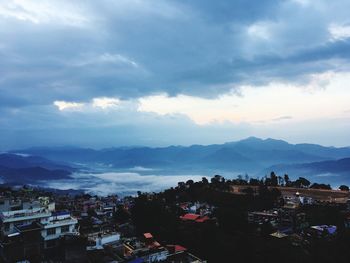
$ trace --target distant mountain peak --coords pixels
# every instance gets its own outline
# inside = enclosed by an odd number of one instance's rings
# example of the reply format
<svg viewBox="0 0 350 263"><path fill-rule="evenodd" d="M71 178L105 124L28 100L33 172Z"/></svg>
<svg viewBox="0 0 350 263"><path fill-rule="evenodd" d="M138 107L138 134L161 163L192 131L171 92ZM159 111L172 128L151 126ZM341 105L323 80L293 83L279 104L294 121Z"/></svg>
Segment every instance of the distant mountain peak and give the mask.
<svg viewBox="0 0 350 263"><path fill-rule="evenodd" d="M247 137L246 139L243 139L237 142L259 142L263 141L263 139L253 136L249 136L251 137Z"/></svg>
<svg viewBox="0 0 350 263"><path fill-rule="evenodd" d="M244 139L238 141L232 142L230 142L226 144L235 145L247 145L251 146L268 145L281 145L283 146L290 145L289 143L283 140L275 139L271 138L263 139L253 136L251 136Z"/></svg>
<svg viewBox="0 0 350 263"><path fill-rule="evenodd" d="M263 139L257 137L251 136L249 137L247 137L247 138L236 141L233 141L225 143L227 146L227 144L232 145L242 143L259 143L263 141Z"/></svg>

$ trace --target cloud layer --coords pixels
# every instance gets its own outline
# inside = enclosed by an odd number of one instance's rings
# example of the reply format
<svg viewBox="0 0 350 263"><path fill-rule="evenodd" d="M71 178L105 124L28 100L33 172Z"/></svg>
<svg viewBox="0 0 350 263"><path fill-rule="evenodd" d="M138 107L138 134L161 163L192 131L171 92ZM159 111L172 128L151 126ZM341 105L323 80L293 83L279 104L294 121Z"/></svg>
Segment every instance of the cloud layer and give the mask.
<svg viewBox="0 0 350 263"><path fill-rule="evenodd" d="M288 139L305 141L311 138L320 143L331 144L331 137L337 137L335 144L348 145L348 137L341 135L344 123L350 118L342 101L350 98L346 86L339 88L335 82L345 83L349 74L350 38L349 1L342 0L332 1L287 0L279 1L211 1L207 0L179 1L171 0L158 2L149 0L91 1L46 0L42 1L0 0L0 132L2 148L30 146L47 143L103 146L108 142L112 145L153 142L149 144L190 143L181 133L188 134L194 131L200 135L193 141L203 143L251 135L264 135L270 131L273 135L277 124L284 121L306 137L298 136L284 129L275 136ZM316 122L325 124L333 121L338 128L325 140L323 134L310 128L308 123ZM280 96L281 112L265 104L266 96ZM291 100L301 100L302 106L288 102L284 94L292 94ZM304 115L300 113L310 103L315 113ZM328 100L317 91L327 89ZM168 131L175 131L179 136L164 136ZM327 110L325 114L320 115L319 108ZM100 136L93 139L95 133L104 134ZM295 95L309 93L314 95ZM285 103L291 107L286 110ZM275 104L278 99L271 99Z"/></svg>
<svg viewBox="0 0 350 263"><path fill-rule="evenodd" d="M105 196L114 194L123 195L136 195L137 191L146 192L158 192L172 187L176 187L179 182L185 182L191 179L195 181L200 181L204 177L210 178L205 175L142 175L138 173L132 173L112 173L90 174L75 174L73 179L50 181L42 183L46 186L52 188L65 190L69 189L82 190L82 189L89 193L101 195Z"/></svg>

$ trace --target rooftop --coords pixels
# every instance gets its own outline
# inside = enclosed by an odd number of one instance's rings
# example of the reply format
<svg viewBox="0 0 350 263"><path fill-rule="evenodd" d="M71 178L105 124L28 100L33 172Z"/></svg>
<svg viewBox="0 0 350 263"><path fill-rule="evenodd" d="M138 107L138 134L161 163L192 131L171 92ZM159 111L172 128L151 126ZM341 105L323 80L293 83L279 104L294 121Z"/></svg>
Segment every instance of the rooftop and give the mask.
<svg viewBox="0 0 350 263"><path fill-rule="evenodd" d="M146 239L149 239L153 238L153 235L150 233L145 233L143 234Z"/></svg>

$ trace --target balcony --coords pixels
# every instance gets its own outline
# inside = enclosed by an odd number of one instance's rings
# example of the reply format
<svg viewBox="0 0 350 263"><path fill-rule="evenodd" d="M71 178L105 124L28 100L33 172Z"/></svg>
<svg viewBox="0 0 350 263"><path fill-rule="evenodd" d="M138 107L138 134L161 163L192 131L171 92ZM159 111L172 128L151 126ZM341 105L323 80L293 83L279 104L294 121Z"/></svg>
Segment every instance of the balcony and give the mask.
<svg viewBox="0 0 350 263"><path fill-rule="evenodd" d="M43 224L43 225L45 229L50 228L63 226L68 225L78 224L78 220L73 217L68 217L70 218L60 220L56 220L48 221L48 222Z"/></svg>
<svg viewBox="0 0 350 263"><path fill-rule="evenodd" d="M38 212L26 212L11 214L1 213L0 216L3 223L14 222L29 220L44 218L49 217L51 216L51 212L45 211L40 211Z"/></svg>

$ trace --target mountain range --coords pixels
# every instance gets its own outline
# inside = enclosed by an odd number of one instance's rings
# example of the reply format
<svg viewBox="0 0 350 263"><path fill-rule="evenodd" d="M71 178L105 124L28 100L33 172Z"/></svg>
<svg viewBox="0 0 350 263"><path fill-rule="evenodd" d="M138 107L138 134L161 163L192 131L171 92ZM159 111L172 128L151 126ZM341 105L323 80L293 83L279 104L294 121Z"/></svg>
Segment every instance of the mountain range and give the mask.
<svg viewBox="0 0 350 263"><path fill-rule="evenodd" d="M63 164L59 164L50 160L38 156L24 155L18 154L4 153L0 155L0 176L4 182L9 183L18 183L23 184L32 183L41 180L52 180L57 179L70 178L69 176L75 169Z"/></svg>
<svg viewBox="0 0 350 263"><path fill-rule="evenodd" d="M327 147L315 144L291 144L283 140L267 139L260 139L253 136L243 140L221 144L182 146L174 146L153 148L149 147L125 147L109 148L98 150L87 148L61 147L47 147L23 149L12 151L14 153L31 156L43 156L39 157L32 157L40 167L59 169L63 167L56 163L67 163L72 165L81 164L91 167L101 166L110 169L126 169L139 168L154 174L158 172L164 174L185 173L204 173L229 172L234 174L241 173L248 173L255 176L262 176L272 170L282 173L287 173L291 176L325 174L350 175L350 147ZM44 162L45 166L40 165L40 161L42 157L49 159L51 163Z"/></svg>

